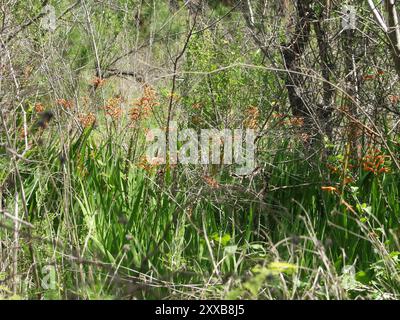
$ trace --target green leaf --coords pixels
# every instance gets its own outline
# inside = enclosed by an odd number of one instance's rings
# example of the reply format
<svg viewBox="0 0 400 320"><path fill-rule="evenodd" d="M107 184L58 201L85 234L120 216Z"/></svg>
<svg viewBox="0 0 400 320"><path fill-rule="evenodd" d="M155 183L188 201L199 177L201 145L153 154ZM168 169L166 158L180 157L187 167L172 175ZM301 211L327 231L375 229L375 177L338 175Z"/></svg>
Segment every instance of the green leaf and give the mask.
<svg viewBox="0 0 400 320"><path fill-rule="evenodd" d="M224 249L225 254L228 255L234 255L236 252L238 247L236 246L238 245L233 245L229 246L226 246Z"/></svg>
<svg viewBox="0 0 400 320"><path fill-rule="evenodd" d="M273 262L268 265L268 270L275 274L283 273L288 274L292 274L297 271L297 266L293 264L284 262Z"/></svg>
<svg viewBox="0 0 400 320"><path fill-rule="evenodd" d="M214 233L211 237L213 240L219 243L224 246L226 246L229 242L231 240L231 236L229 234L225 234L222 236L221 237L218 233Z"/></svg>
<svg viewBox="0 0 400 320"><path fill-rule="evenodd" d="M360 271L356 273L355 277L356 281L357 281L363 284L368 284L370 280L370 278L366 272L364 271Z"/></svg>

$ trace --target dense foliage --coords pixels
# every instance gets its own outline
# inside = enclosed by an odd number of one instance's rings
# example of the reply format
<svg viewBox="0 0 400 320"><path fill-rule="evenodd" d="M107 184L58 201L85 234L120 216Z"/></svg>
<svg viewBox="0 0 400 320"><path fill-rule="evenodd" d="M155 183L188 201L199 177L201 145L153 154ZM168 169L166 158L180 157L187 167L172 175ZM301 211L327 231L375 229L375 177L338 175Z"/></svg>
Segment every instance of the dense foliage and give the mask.
<svg viewBox="0 0 400 320"><path fill-rule="evenodd" d="M400 91L400 29L396 22L398 2L358 1L345 1L350 7L343 12L344 1L206 1L78 0L30 1L2 0L0 14L0 299L181 299L398 299L400 295ZM255 129L257 166L249 175L236 175L232 164L189 165L152 162L145 157L147 132L152 128L168 129L173 121L182 129ZM342 22L347 10L356 10L356 29L346 29ZM55 11L54 29L43 10L49 4Z"/></svg>

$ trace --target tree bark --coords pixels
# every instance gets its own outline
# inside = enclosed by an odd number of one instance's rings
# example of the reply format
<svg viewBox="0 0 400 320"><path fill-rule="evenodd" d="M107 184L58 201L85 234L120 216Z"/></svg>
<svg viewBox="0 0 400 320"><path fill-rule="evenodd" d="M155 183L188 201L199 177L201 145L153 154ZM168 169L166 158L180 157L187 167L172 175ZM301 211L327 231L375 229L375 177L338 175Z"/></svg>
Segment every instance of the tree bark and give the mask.
<svg viewBox="0 0 400 320"><path fill-rule="evenodd" d="M298 17L293 38L287 43L283 45L282 54L285 66L288 72L285 80L285 84L288 94L289 100L293 115L297 117L302 117L308 120L311 116L309 109L301 95L299 89L304 81L304 77L298 73L300 70L300 59L304 52L310 40L311 24L310 25L311 10L310 5L312 1L297 0L297 9Z"/></svg>
<svg viewBox="0 0 400 320"><path fill-rule="evenodd" d="M388 20L388 30L387 35L390 42L391 49L393 60L398 76L400 77L400 29L397 12L394 0L385 0L385 8L387 12Z"/></svg>

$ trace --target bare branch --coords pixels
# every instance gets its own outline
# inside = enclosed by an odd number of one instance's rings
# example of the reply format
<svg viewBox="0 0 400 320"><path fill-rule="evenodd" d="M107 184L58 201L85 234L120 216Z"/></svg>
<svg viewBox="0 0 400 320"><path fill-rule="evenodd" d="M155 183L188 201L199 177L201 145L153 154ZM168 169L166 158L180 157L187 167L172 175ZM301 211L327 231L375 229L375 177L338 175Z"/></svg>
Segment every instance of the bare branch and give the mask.
<svg viewBox="0 0 400 320"><path fill-rule="evenodd" d="M388 32L388 28L384 20L384 19L378 10L373 1L374 0L368 0L368 3L377 21L381 27L386 33Z"/></svg>

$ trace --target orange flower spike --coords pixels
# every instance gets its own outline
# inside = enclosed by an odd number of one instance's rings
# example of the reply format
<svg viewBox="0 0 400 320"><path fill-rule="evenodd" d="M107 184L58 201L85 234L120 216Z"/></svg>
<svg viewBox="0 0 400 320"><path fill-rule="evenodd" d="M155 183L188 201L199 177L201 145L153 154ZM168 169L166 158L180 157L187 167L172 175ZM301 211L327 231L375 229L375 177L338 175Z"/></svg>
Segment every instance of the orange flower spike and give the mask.
<svg viewBox="0 0 400 320"><path fill-rule="evenodd" d="M120 105L122 101L122 98L120 97L116 97L112 98L109 98L107 102L108 104L102 108L105 110L106 114L107 115L114 119L119 119L122 115L123 111Z"/></svg>
<svg viewBox="0 0 400 320"><path fill-rule="evenodd" d="M146 157L142 157L138 163L137 164L138 167L148 172L150 172L152 168L150 164L147 160Z"/></svg>
<svg viewBox="0 0 400 320"><path fill-rule="evenodd" d="M94 125L96 121L96 116L92 113L90 113L86 115L85 114L81 114L79 117L79 119L83 127L88 128L86 127L90 127Z"/></svg>
<svg viewBox="0 0 400 320"><path fill-rule="evenodd" d="M217 189L220 187L217 181L212 177L206 175L206 176L203 177L203 178L208 185L212 188Z"/></svg>
<svg viewBox="0 0 400 320"><path fill-rule="evenodd" d="M131 122L135 122L139 120L140 118L140 109L137 107L133 107L129 112L130 117L131 121Z"/></svg>
<svg viewBox="0 0 400 320"><path fill-rule="evenodd" d="M247 128L251 128L253 129L257 128L259 117L260 113L258 108L254 106L250 106L245 110L246 118L244 122L244 123Z"/></svg>
<svg viewBox="0 0 400 320"><path fill-rule="evenodd" d="M57 105L65 108L66 109L71 109L73 106L73 101L64 99L57 99L56 102Z"/></svg>

